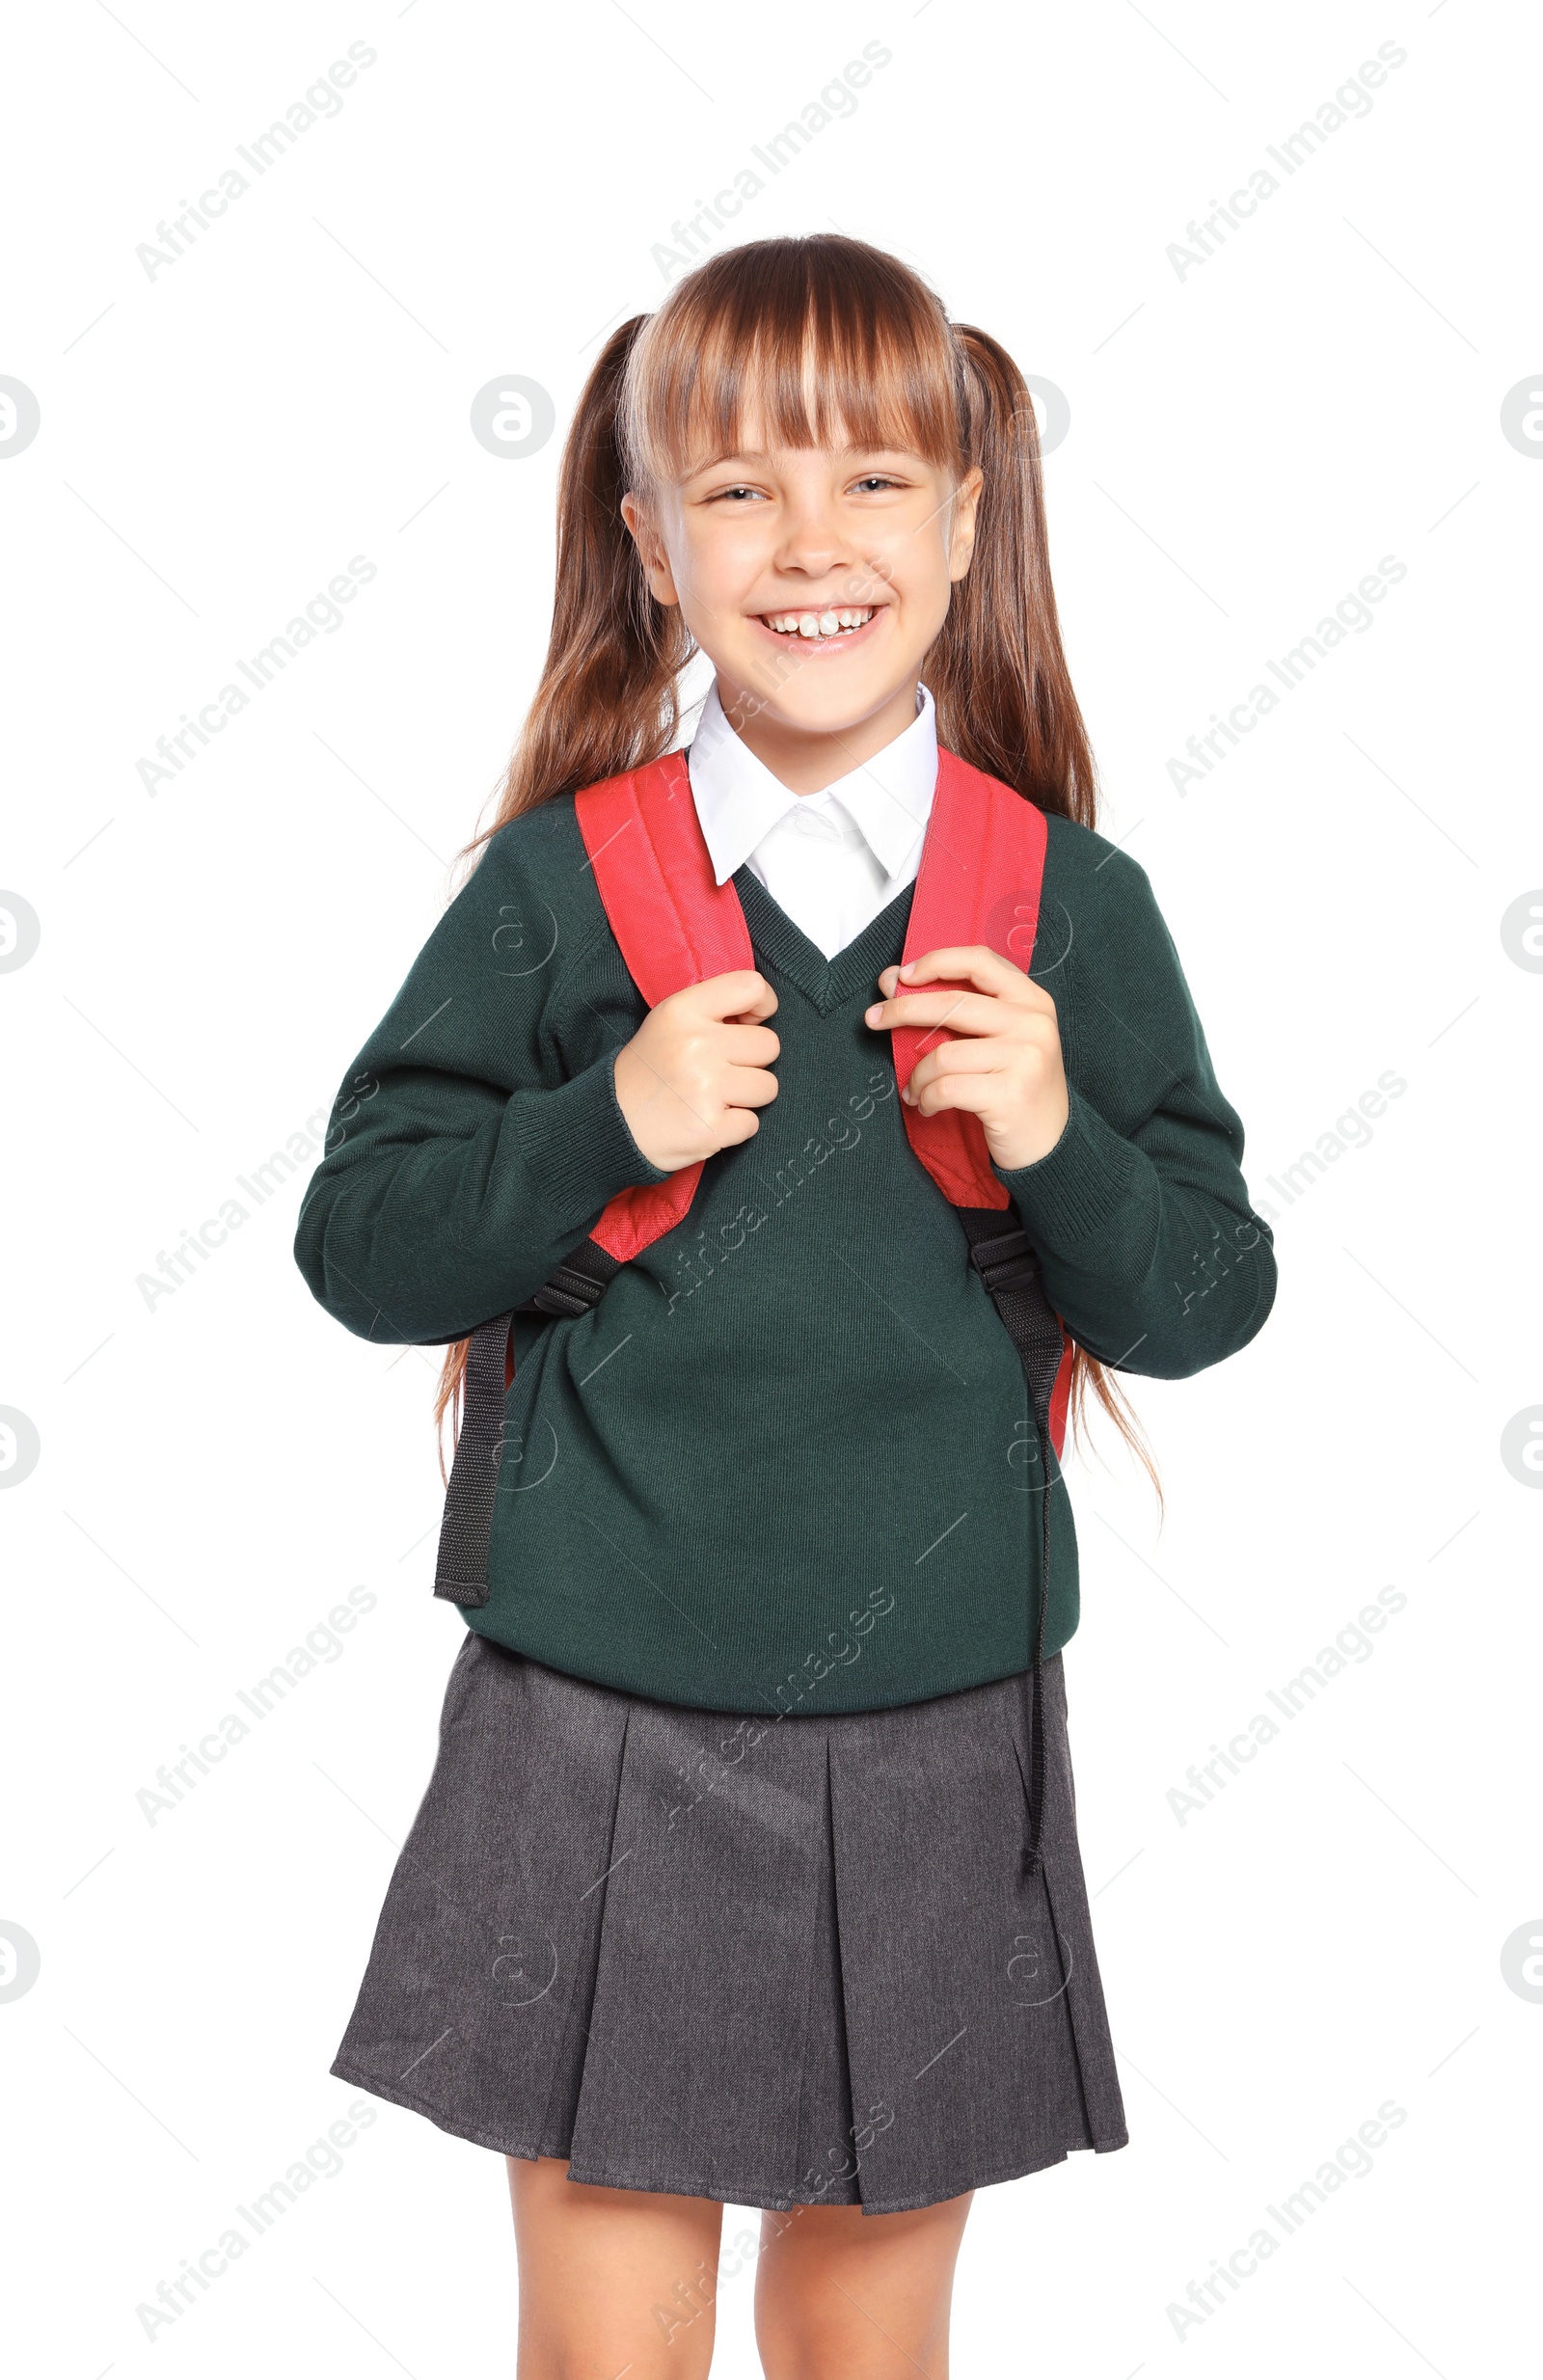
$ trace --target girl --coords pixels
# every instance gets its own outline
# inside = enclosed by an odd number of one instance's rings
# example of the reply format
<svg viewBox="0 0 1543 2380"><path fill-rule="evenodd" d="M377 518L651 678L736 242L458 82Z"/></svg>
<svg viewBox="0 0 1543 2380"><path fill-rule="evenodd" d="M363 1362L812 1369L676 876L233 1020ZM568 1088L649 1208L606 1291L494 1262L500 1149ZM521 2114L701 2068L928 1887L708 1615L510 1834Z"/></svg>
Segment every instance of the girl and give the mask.
<svg viewBox="0 0 1543 2380"><path fill-rule="evenodd" d="M350 1070L295 1243L313 1294L361 1337L448 1347L441 1404L461 1418L437 1587L466 1610L432 1779L394 1874L335 2073L507 2156L518 2245L521 2380L707 2373L724 2202L761 2207L756 2334L772 2380L945 2373L951 2276L973 2189L1127 2141L1076 1839L1062 1652L1079 1609L1059 1427L1091 1390L1130 1434L1111 1368L1177 1378L1241 1348L1270 1310L1274 1256L1238 1171L1242 1143L1144 872L1094 831L1094 770L1059 642L1033 409L1016 365L892 257L842 236L761 241L709 261L609 340L582 397L560 474L555 618L544 672L477 863ZM699 649L717 673L688 751L678 746L680 671Z"/></svg>

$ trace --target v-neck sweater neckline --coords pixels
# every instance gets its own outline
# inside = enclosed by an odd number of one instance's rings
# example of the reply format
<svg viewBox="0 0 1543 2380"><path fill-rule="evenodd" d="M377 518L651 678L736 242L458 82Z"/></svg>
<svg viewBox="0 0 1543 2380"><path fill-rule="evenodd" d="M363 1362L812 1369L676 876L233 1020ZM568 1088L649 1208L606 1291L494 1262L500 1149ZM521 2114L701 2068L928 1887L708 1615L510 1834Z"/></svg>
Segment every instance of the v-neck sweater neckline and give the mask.
<svg viewBox="0 0 1543 2380"><path fill-rule="evenodd" d="M907 884L850 943L828 960L762 885L746 862L730 879L739 897L753 947L806 997L819 1014L827 1015L847 1003L857 990L866 988L873 999L880 997L877 981L880 968L892 961L903 945L916 881Z"/></svg>

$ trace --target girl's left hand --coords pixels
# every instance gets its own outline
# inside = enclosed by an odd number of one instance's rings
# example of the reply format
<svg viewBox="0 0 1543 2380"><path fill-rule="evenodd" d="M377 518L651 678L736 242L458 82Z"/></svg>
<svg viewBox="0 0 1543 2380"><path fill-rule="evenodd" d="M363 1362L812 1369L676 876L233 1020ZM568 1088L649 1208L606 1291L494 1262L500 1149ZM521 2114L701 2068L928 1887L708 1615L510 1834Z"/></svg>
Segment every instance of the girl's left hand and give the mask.
<svg viewBox="0 0 1543 2380"><path fill-rule="evenodd" d="M1069 1119L1069 1099L1054 1000L1019 969L986 945L934 949L902 967L886 967L878 980L885 998L865 1011L865 1021L875 1029L945 1027L952 1039L927 1042L902 1096L926 1116L951 1107L979 1117L992 1161L1009 1172L1038 1162L1055 1147ZM943 978L947 988L918 989Z"/></svg>

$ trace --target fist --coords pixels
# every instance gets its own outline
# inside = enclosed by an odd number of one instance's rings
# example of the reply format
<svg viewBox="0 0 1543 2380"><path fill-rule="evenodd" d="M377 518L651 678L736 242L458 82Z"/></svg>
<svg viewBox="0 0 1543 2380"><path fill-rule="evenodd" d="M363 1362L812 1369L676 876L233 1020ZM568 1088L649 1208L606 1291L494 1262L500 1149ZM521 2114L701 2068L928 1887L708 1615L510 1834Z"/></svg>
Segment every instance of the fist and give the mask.
<svg viewBox="0 0 1543 2380"><path fill-rule="evenodd" d="M776 995L757 970L734 970L687 987L659 1003L614 1060L615 1095L636 1143L654 1165L669 1173L750 1139L760 1129L756 1111L776 1097L777 1079L768 1070L779 1055L779 1039L763 1020L776 1010Z"/></svg>

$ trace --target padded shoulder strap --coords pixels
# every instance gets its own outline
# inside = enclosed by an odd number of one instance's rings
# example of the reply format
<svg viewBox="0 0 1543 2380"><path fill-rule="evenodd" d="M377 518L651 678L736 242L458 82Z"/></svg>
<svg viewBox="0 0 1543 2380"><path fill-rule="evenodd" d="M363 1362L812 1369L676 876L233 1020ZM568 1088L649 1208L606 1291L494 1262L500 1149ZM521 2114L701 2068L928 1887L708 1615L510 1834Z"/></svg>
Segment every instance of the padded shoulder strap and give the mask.
<svg viewBox="0 0 1543 2380"><path fill-rule="evenodd" d="M717 886L692 798L685 755L676 751L650 765L582 791L575 797L578 823L608 917L631 974L651 1007L694 982L754 963L748 931L732 882Z"/></svg>
<svg viewBox="0 0 1543 2380"><path fill-rule="evenodd" d="M717 885L694 807L685 757L676 751L648 766L581 791L576 797L577 820L607 916L630 973L651 1008L694 982L755 964L749 934L733 882ZM625 1189L610 1200L590 1235L607 1254L625 1263L670 1230L687 1215L702 1171L700 1160L658 1183Z"/></svg>
<svg viewBox="0 0 1543 2380"><path fill-rule="evenodd" d="M944 749L938 750L938 773L905 945L905 960L941 947L985 943L1027 973L1035 946L1047 835L1045 816L1034 803ZM1004 1208L1009 1194L992 1170L979 1119L951 1109L928 1118L902 1104L902 1113L911 1149L945 1197L956 1206ZM909 1027L892 1033L897 1081L903 1088L923 1052L953 1037L942 1027L924 1032Z"/></svg>

